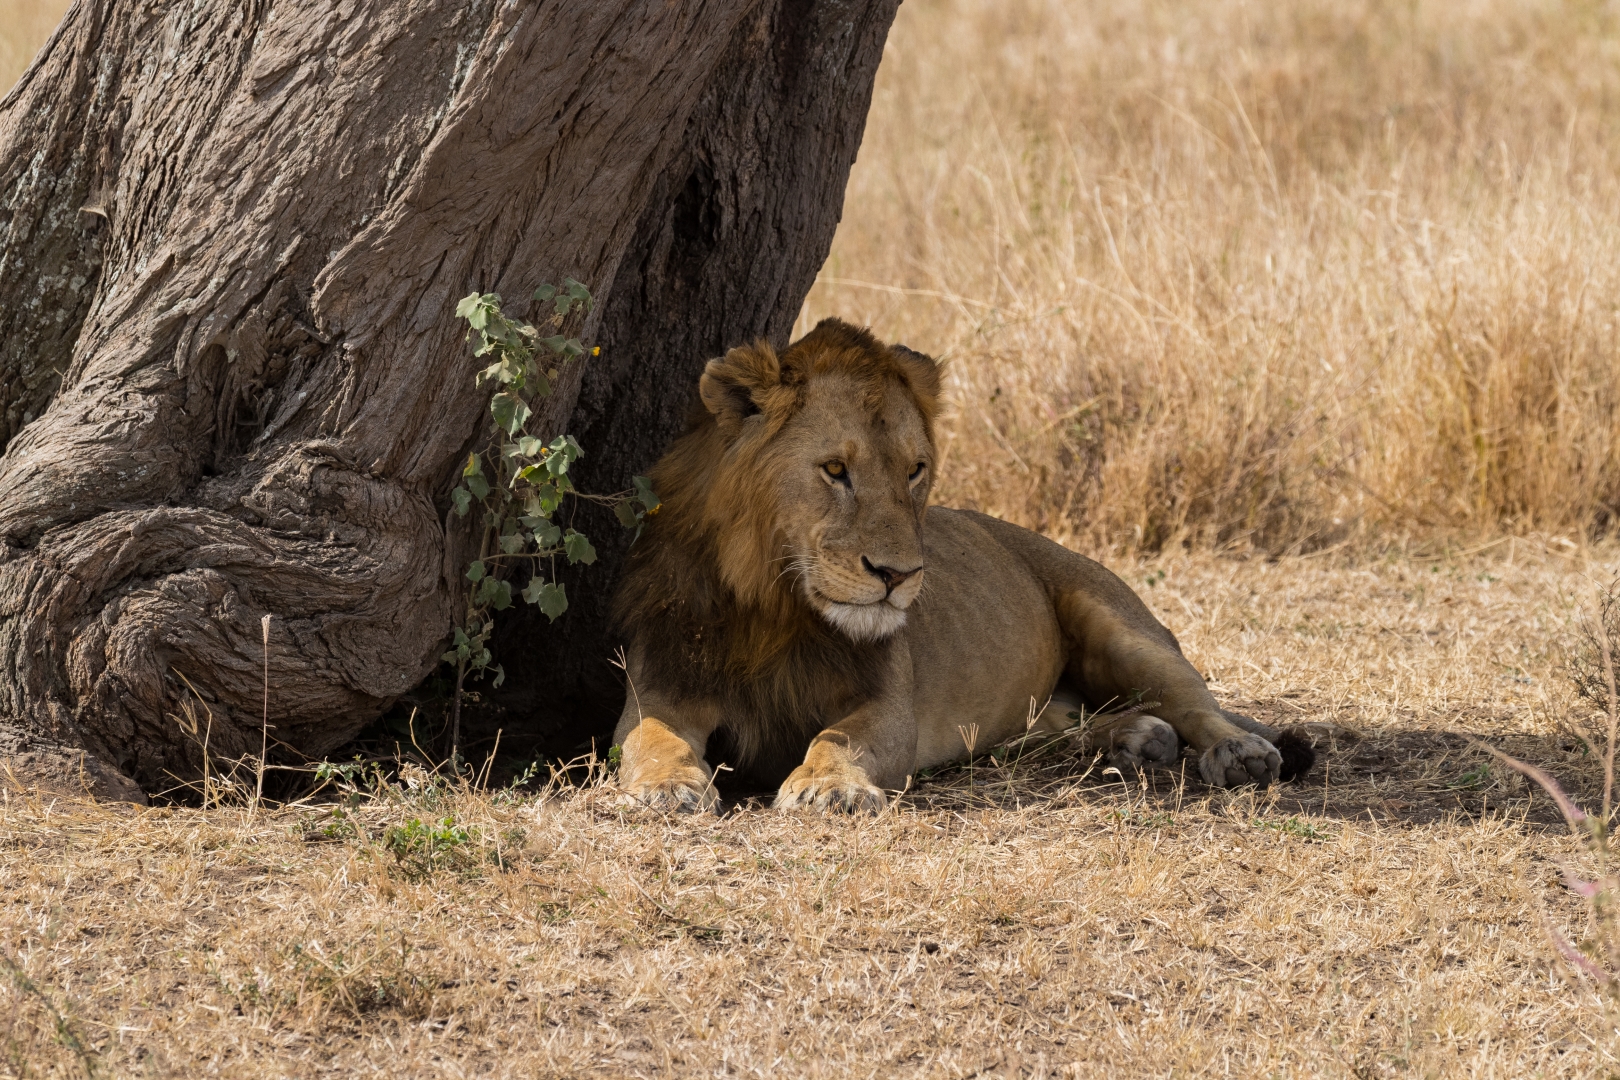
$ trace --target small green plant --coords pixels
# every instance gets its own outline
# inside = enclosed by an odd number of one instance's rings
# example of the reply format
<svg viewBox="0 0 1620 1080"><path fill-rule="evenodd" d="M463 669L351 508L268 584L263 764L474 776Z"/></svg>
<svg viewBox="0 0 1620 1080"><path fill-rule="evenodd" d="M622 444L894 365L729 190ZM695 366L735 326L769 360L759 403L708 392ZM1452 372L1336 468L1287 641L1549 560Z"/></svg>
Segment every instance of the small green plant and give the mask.
<svg viewBox="0 0 1620 1080"><path fill-rule="evenodd" d="M447 816L436 821L423 822L420 818L409 819L401 825L389 827L383 834L382 846L394 856L397 865L411 878L425 877L440 869L459 870L468 869L477 861L475 851L477 840L476 831L456 824L453 817Z"/></svg>
<svg viewBox="0 0 1620 1080"><path fill-rule="evenodd" d="M576 490L569 472L584 452L570 434L547 439L529 430L535 401L549 396L563 366L601 351L564 332L589 314L594 300L585 285L569 277L561 287L541 285L533 300L549 307L545 330L504 314L499 293L474 293L460 300L455 311L476 338L475 356L489 361L475 376L477 386L490 389L488 434L483 446L470 452L451 497L455 514L465 517L478 508L476 554L464 573L469 586L464 617L453 629L451 646L442 659L456 668L451 730L451 767L459 766L460 709L466 677L493 671L492 687L501 686L506 674L488 649L495 613L511 607L515 598L538 607L552 621L569 607L565 585L557 579L556 562L559 557L571 564L591 564L598 556L588 536L558 522L558 511L569 496L607 503L623 526L638 531L647 516L656 512L660 504L646 477L634 477L632 489L610 496L589 495ZM528 572L528 584L517 592L509 576L520 570Z"/></svg>
<svg viewBox="0 0 1620 1080"><path fill-rule="evenodd" d="M1455 779L1447 784L1448 789L1473 791L1483 788L1490 784L1493 780L1489 764L1482 762L1469 769Z"/></svg>
<svg viewBox="0 0 1620 1080"><path fill-rule="evenodd" d="M1174 824L1174 814L1162 811L1149 813L1142 809L1118 808L1109 813L1108 820L1112 823L1151 830L1158 830L1170 827Z"/></svg>
<svg viewBox="0 0 1620 1080"><path fill-rule="evenodd" d="M1260 819L1256 819L1251 822L1253 827L1274 831L1301 839L1315 842L1332 840L1336 835L1299 816L1291 816L1280 821Z"/></svg>
<svg viewBox="0 0 1620 1080"><path fill-rule="evenodd" d="M358 839L361 835L360 827L355 819L342 805L329 808L324 812L301 820L293 827L296 834L307 842L316 843Z"/></svg>

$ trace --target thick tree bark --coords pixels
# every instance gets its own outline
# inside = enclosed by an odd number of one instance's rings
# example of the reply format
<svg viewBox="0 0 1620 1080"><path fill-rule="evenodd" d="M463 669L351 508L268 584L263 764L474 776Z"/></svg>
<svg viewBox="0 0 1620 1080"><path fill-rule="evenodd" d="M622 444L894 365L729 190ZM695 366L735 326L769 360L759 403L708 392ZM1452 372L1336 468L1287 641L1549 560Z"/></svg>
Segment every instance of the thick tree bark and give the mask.
<svg viewBox="0 0 1620 1080"><path fill-rule="evenodd" d="M150 790L199 771L199 749L173 719L188 683L209 703L211 752L227 758L258 750L262 615L269 613L272 737L303 755L336 748L434 667L462 581L447 490L484 413L453 303L475 289L524 298L536 284L572 275L594 287L599 303L584 332L604 346L601 359L569 370L546 405L543 427L577 434L591 456L590 484L612 490L652 459L677 425L699 365L727 345L759 334L782 340L832 237L894 1L715 0L677 4L298 0L216 0L183 6L124 0L78 0L36 64L0 106L0 628L0 755L41 758L76 747L110 792L128 775ZM602 670L603 614L614 550L582 585L561 651L504 660L515 686L552 686Z"/></svg>

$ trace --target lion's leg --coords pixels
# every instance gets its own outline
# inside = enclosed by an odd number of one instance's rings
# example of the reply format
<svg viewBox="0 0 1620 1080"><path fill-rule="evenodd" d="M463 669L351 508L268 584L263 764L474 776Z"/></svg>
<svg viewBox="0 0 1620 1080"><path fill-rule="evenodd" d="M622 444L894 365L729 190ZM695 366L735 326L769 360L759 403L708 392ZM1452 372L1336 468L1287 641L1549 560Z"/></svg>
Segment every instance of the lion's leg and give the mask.
<svg viewBox="0 0 1620 1080"><path fill-rule="evenodd" d="M1069 640L1077 643L1072 650L1070 670L1093 699L1125 702L1141 696L1158 703L1152 711L1199 753L1199 769L1204 781L1215 786L1237 786L1250 783L1268 784L1278 779L1282 761L1277 749L1260 734L1248 732L1231 722L1215 701L1203 679L1181 653L1172 636L1156 623L1137 625L1142 620L1124 618L1094 597L1077 591L1060 597L1058 612Z"/></svg>
<svg viewBox="0 0 1620 1080"><path fill-rule="evenodd" d="M1226 718L1195 669L1184 658L1175 639L1125 583L1104 567L1049 540L1005 522L980 517L975 520L1007 550L1018 556L1047 588L1070 651L1064 677L1084 690L1086 698L1098 708L1105 702L1158 701L1153 711L1200 753L1200 773L1211 784L1225 786L1277 780L1282 759L1277 750L1263 735L1243 729Z"/></svg>
<svg viewBox="0 0 1620 1080"><path fill-rule="evenodd" d="M893 650L895 659L882 696L863 704L846 717L818 734L811 742L804 760L780 786L774 804L777 809L810 808L842 812L877 812L887 804L887 791L902 788L916 760L917 728L911 698L911 663L909 651L901 641Z"/></svg>
<svg viewBox="0 0 1620 1080"><path fill-rule="evenodd" d="M1078 694L1061 683L1033 726L1034 730L1056 734L1066 732L1079 741L1085 753L1107 753L1111 765L1122 770L1140 771L1152 766L1169 767L1179 758L1180 740L1173 727L1157 716L1140 714L1121 716L1087 714Z"/></svg>
<svg viewBox="0 0 1620 1080"><path fill-rule="evenodd" d="M709 736L717 725L712 710L692 707L676 708L657 702L641 702L632 694L613 736L620 749L619 784L631 798L652 808L680 812L693 812L713 808L717 800L712 781L713 771L702 756Z"/></svg>
<svg viewBox="0 0 1620 1080"><path fill-rule="evenodd" d="M1123 717L1101 717L1098 724L1088 726L1083 745L1088 752L1106 752L1110 764L1122 770L1141 771L1149 767L1170 767L1179 759L1180 739L1172 726L1157 716L1137 714Z"/></svg>

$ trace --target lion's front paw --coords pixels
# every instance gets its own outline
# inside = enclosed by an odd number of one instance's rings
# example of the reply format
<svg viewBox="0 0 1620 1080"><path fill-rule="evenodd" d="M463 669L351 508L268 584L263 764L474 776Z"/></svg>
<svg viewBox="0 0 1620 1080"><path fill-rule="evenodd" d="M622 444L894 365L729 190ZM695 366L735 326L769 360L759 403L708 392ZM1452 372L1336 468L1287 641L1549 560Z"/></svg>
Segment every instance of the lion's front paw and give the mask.
<svg viewBox="0 0 1620 1080"><path fill-rule="evenodd" d="M1171 766L1179 757L1179 739L1173 727L1158 717L1142 715L1130 719L1110 732L1108 751L1110 764L1123 772L1127 769L1139 771L1151 766Z"/></svg>
<svg viewBox="0 0 1620 1080"><path fill-rule="evenodd" d="M1260 736L1252 734L1242 734L1221 740L1204 752L1199 762L1200 772L1206 783L1219 787L1235 787L1247 784L1267 785L1278 780L1282 762L1280 754L1272 744Z"/></svg>
<svg viewBox="0 0 1620 1080"><path fill-rule="evenodd" d="M865 779L864 775L855 775L854 770L816 774L806 766L799 766L779 788L773 804L778 809L812 808L831 812L854 813L878 813L888 804L885 793Z"/></svg>
<svg viewBox="0 0 1620 1080"><path fill-rule="evenodd" d="M697 769L680 769L658 778L640 779L624 784L625 797L634 805L665 812L690 813L712 810L718 801L710 780Z"/></svg>

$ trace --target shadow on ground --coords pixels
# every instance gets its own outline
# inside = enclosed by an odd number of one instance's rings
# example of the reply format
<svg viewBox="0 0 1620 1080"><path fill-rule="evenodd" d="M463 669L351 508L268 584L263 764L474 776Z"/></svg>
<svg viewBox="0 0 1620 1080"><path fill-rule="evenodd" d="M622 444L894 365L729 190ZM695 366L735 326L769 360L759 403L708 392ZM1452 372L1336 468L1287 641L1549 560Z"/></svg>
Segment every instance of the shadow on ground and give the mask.
<svg viewBox="0 0 1620 1080"><path fill-rule="evenodd" d="M1487 746L1549 772L1582 806L1595 807L1602 799L1602 763L1570 737L1419 729L1378 729L1334 734L1314 732L1318 761L1304 777L1272 788L1223 791L1205 785L1198 777L1196 758L1186 750L1176 768L1125 776L1060 739L1033 746L999 748L989 755L920 776L901 799L901 806L927 811L1061 807L1128 798L1137 807L1131 812L1153 814L1209 798L1250 799L1266 817L1363 819L1383 825L1423 825L1448 820L1463 822L1506 817L1539 830L1567 828L1551 797L1482 747ZM743 810L768 805L771 793L721 786L728 809ZM1259 703L1244 703L1245 710L1268 723L1287 724L1288 712Z"/></svg>

